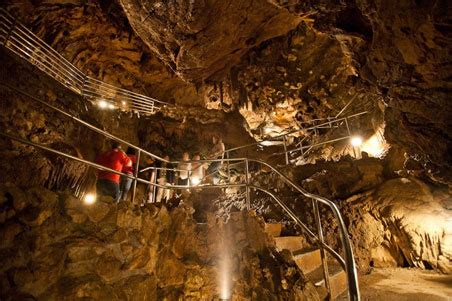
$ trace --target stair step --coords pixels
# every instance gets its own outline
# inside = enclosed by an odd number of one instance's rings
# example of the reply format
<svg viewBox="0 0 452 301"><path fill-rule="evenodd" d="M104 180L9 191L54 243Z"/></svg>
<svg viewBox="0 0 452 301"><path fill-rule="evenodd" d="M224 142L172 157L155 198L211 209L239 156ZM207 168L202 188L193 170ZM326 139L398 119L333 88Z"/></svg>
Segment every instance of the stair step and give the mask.
<svg viewBox="0 0 452 301"><path fill-rule="evenodd" d="M328 267L329 281L331 289L331 298L334 299L336 298L347 290L347 279L345 271L342 268L337 262L328 262ZM307 275L308 279L313 282L322 300L327 297L327 291L325 286L325 282L323 274L323 267L321 266L316 269Z"/></svg>
<svg viewBox="0 0 452 301"><path fill-rule="evenodd" d="M297 265L303 272L306 275L315 270L322 264L320 250L318 249L311 250L313 249L310 250L305 252L294 256L294 259Z"/></svg>
<svg viewBox="0 0 452 301"><path fill-rule="evenodd" d="M265 232L266 232L272 237L279 237L281 234L282 228L282 224L280 223L266 223L265 226Z"/></svg>
<svg viewBox="0 0 452 301"><path fill-rule="evenodd" d="M289 250L292 254L296 253L296 252L306 248L308 245L305 238L302 236L286 236L282 237L274 237L275 242L278 250L281 251L285 249Z"/></svg>

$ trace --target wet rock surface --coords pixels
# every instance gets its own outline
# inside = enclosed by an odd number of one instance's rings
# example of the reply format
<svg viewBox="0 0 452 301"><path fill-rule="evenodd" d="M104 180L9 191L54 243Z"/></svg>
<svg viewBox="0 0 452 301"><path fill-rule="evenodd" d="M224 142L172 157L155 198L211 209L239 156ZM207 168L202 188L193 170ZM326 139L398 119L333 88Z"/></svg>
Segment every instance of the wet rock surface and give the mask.
<svg viewBox="0 0 452 301"><path fill-rule="evenodd" d="M61 88L53 81L1 52L2 82L11 82L35 95L39 95L90 122L161 155L168 154L176 160L184 150L207 152L212 133L221 133L227 146L237 146L265 136L273 136L288 130L297 129L316 118L332 117L353 97L356 102L355 110L367 109L371 113L352 126L366 137L384 125L384 135L397 154L388 154L383 160L347 157L348 151L331 151L331 145L321 148L322 157L340 161L322 162L293 169L282 167L284 171L305 188L335 201L343 212L360 269L364 271L373 266L410 266L450 273L451 252L450 233L451 134L450 85L450 19L445 1L269 1L255 1L243 10L244 1L191 2L177 1L170 2L144 1L142 11L139 2L124 0L119 2L41 1L7 1L7 9L88 75L137 92L182 105L150 118L101 111ZM214 280L205 276L214 273L212 248L207 246L218 237L211 232L219 225L210 215L195 213L195 219L208 223L199 230L185 209L148 208L141 210L100 202L92 209L76 207L77 201L68 196L40 190L22 191L35 185L58 189L76 186L88 172L83 166L1 139L0 183L13 182L1 202L2 261L6 258L0 281L9 299L20 299L30 295L45 299L58 298L64 291L78 297L102 299L126 299L133 294L131 287L151 300L165 295L170 300L183 296L199 300L216 290ZM106 142L26 102L10 91L2 89L1 130L14 128L23 137L91 160ZM276 292L282 299L295 297L277 286L281 277L289 278L290 288L301 287L295 274L273 271L282 264L266 251L258 256L247 248L266 250L262 241L253 241L245 230L232 228L243 237L235 242L246 251L234 261L239 265L246 261L236 288L246 298L265 299ZM194 202L196 210L222 208L219 215L248 226L248 217L236 212L244 208L244 194L221 198L215 204L205 204L202 195ZM284 201L315 229L309 200L297 198L281 182L264 174L255 181L283 191ZM274 204L256 194L255 212L271 221L284 221L288 234L296 231ZM327 240L333 246L340 249L334 220L328 211L321 208ZM262 262L271 267L269 275ZM256 290L256 295L245 295ZM162 230L167 226L174 231Z"/></svg>
<svg viewBox="0 0 452 301"><path fill-rule="evenodd" d="M55 193L42 188L22 190L11 184L2 184L0 194L1 218L0 271L1 299L8 300L31 298L42 300L69 298L80 298L122 300L127 299L160 300L211 300L217 298L224 284L237 298L259 300L305 300L317 294L312 287L306 288L303 278L293 265L284 261L270 244L260 219L244 213L233 213L227 222L209 215L205 224L197 224L191 217L192 208L182 206L172 209L162 206L133 207L127 203L112 204L110 198L102 198L90 207L66 193ZM228 265L223 265L225 259Z"/></svg>

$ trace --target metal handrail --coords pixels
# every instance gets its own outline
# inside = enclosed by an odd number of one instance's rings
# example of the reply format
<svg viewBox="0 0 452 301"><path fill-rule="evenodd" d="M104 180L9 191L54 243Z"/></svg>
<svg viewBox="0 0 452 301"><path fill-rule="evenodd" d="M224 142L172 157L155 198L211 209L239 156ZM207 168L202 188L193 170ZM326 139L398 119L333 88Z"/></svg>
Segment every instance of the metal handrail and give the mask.
<svg viewBox="0 0 452 301"><path fill-rule="evenodd" d="M283 147L283 152L278 152L272 153L271 156L285 155L285 161L287 166L290 163L289 154L292 154L293 152L300 151L302 156L304 155L304 149L310 150L314 147L335 142L346 139L351 137L351 134L348 122L349 119L361 116L370 112L364 111L357 113L351 115L339 118L332 119L326 122L309 127L290 132L273 137L272 138L232 148L225 150L225 154L227 158L230 158L230 152L237 150L247 148L259 145L260 146L266 146L265 142L266 143L271 142L282 142L280 143ZM345 123L348 133L348 135L343 137L335 138L319 143L301 145L307 136L303 137L302 140L296 143L296 148L288 149L287 138L290 135L296 133L310 131L316 131L322 128L336 128L340 127L340 126ZM337 126L333 126L333 124L337 124ZM273 143L272 146L276 146Z"/></svg>
<svg viewBox="0 0 452 301"><path fill-rule="evenodd" d="M336 204L333 202L323 197L310 193L295 183L289 178L278 170L269 164L263 161L259 160L249 159L251 161L257 162L269 168L274 172L280 176L283 180L294 188L304 196L312 199L316 202L319 202L329 207L332 211L337 221L338 219L342 245L345 253L346 272L349 285L349 289L350 297L354 299L359 300L359 289L357 279L357 273L353 253L351 246L350 240L347 234L347 229L344 221ZM321 243L321 248L325 247ZM316 216L319 216L318 210ZM331 250L325 249L329 252Z"/></svg>
<svg viewBox="0 0 452 301"><path fill-rule="evenodd" d="M349 295L351 300L359 300L359 294L356 269L349 239L347 235L345 224L336 205L327 199L307 192L275 168L264 161L244 158L230 159L222 159L225 161L239 161L244 162L247 167L250 161L264 165L280 176L283 180L305 196L311 198L317 208L317 202L327 205L332 211L339 223L341 239L345 254L345 259L323 241L323 235L321 231L321 226L318 230L319 236L315 235L296 215L293 211L284 204L275 194L264 188L249 183L248 179L249 175L249 171L247 169L246 178L246 183L211 184L199 186L197 185L176 185L170 184L164 185L153 183L149 181L138 177L136 172L133 176L92 162L54 149L38 143L5 133L0 132L0 136L51 152L56 154L79 162L94 168L123 176L133 180L135 184L138 182L165 189L193 189L216 188L245 187L247 190L251 188L261 191L269 195L296 223L306 233L318 244L322 252L325 250L331 254L341 265L346 270L349 287ZM325 283L328 283L327 263L324 259L321 264L325 270ZM316 219L320 219L318 208L315 212ZM247 206L250 207L249 196L247 192ZM206 162L212 160L202 160Z"/></svg>
<svg viewBox="0 0 452 301"><path fill-rule="evenodd" d="M258 145L265 146L263 143L267 142L276 141L281 141L279 138L287 137L288 135L306 131L310 131L313 130L318 129L323 126L326 126L331 124L343 122L346 120L370 113L367 111L363 111L349 116L343 117L326 122L320 124L305 128L293 131L273 137L272 138L256 142L228 149L225 150L225 153L240 149Z"/></svg>
<svg viewBox="0 0 452 301"><path fill-rule="evenodd" d="M7 88L19 93L37 102L46 106L51 109L68 117L96 132L110 139L115 140L121 143L131 147L153 158L167 163L172 163L163 158L158 156L143 149L141 149L137 146L120 138L109 133L77 117L62 110L55 106L50 104L47 102L40 99L35 96L28 93L18 88L4 83L0 83L0 85Z"/></svg>
<svg viewBox="0 0 452 301"><path fill-rule="evenodd" d="M257 189L270 195L283 210L290 217L318 244L322 254L326 251L336 258L345 270L347 275L349 296L351 300L359 300L359 293L356 269L350 242L344 222L338 208L335 203L325 198L309 193L271 165L261 160L244 158L229 158L189 161L184 161L185 163L194 162L232 162L245 164L246 183L232 183L216 185L212 184L199 186L195 185L191 186L179 185L162 185L145 180L138 177L139 161L138 159L135 174L132 176L68 154L34 142L29 141L25 139L0 132L0 136L4 137L48 151L82 163L95 168L124 176L134 181L132 200L134 199L136 190L136 184L141 183L166 189L188 189L211 188L244 187L246 190L247 207L250 208L250 189ZM268 190L250 183L251 172L249 170L249 165L250 161L266 167L279 176L287 184L304 196L313 200L314 204L314 213L316 220L320 219L318 208L318 203L325 205L331 210L338 221L340 235L343 248L345 255L343 259L341 256L323 241L323 234L321 230L321 226L318 225L318 235L314 234L291 210L272 193ZM119 138L88 123L50 104L16 88L0 83L1 85L14 90L64 115L104 136L118 141L136 149L138 152L137 157L139 158L141 153L146 154L158 160L173 164L181 161L168 161L141 148ZM324 271L325 283L328 283L327 263L323 257L322 264Z"/></svg>
<svg viewBox="0 0 452 301"><path fill-rule="evenodd" d="M3 46L22 58L33 64L59 82L67 88L92 101L103 100L117 108L125 111L130 110L145 114L152 114L156 112L163 106L167 106L171 104L140 94L124 89L115 86L93 78L86 75L46 43L8 13L5 9L0 8L0 41Z"/></svg>

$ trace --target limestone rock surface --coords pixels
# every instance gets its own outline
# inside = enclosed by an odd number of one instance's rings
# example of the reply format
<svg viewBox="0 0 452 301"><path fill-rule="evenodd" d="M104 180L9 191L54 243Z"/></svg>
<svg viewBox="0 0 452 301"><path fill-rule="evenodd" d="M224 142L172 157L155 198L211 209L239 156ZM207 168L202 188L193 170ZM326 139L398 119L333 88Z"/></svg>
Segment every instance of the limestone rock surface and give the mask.
<svg viewBox="0 0 452 301"><path fill-rule="evenodd" d="M217 73L227 69L238 62L243 55L251 48L265 41L277 36L284 35L299 24L302 19L290 13L286 9L278 7L264 0L250 1L174 1L174 2L122 0L122 5L131 25L144 42L177 74L185 80L201 82Z"/></svg>
<svg viewBox="0 0 452 301"><path fill-rule="evenodd" d="M205 224L199 225L192 218L190 209L183 206L170 209L164 206L134 207L127 203L113 204L111 198L100 198L89 207L67 193L55 193L40 187L26 191L7 183L0 186L0 299L5 300L15 300L27 298L42 300L73 299L80 298L118 300L211 300L217 298L223 289L239 300L304 300L316 293L311 286L305 286L304 277L294 269L294 263L287 262L280 257L265 234L262 221L254 216L243 213L233 213L227 223L209 215Z"/></svg>
<svg viewBox="0 0 452 301"><path fill-rule="evenodd" d="M380 186L373 192L365 196L351 200L351 212L345 213L351 222L349 226L350 233L355 246L355 251L363 266L367 264L374 266L408 266L439 270L445 273L451 273L452 251L451 237L452 221L451 203L450 196L446 191L433 187L413 178L400 178L387 181Z"/></svg>

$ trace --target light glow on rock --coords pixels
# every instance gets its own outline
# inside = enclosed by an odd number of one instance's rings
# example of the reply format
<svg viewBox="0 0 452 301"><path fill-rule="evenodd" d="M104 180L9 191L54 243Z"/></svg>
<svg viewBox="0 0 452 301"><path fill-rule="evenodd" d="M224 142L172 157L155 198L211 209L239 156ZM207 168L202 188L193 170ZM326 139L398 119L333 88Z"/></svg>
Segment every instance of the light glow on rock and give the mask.
<svg viewBox="0 0 452 301"><path fill-rule="evenodd" d="M375 157L381 157L386 151L388 147L387 147L386 143L382 140L378 134L379 133L376 133L363 143L361 147L361 150L369 154L370 156Z"/></svg>
<svg viewBox="0 0 452 301"><path fill-rule="evenodd" d="M222 300L231 300L232 296L233 276L233 263L231 238L231 234L230 229L226 224L222 224L222 229L219 229L219 240L218 242L217 275L219 299Z"/></svg>
<svg viewBox="0 0 452 301"><path fill-rule="evenodd" d="M89 193L84 196L83 200L86 205L91 205L95 203L96 199L96 195L92 193Z"/></svg>
<svg viewBox="0 0 452 301"><path fill-rule="evenodd" d="M225 251L220 257L220 266L219 264L220 273L219 277L220 283L220 300L230 300L231 296L231 289L232 281L231 276L232 278L231 271L231 263L230 258L228 253L227 255Z"/></svg>
<svg viewBox="0 0 452 301"><path fill-rule="evenodd" d="M103 100L99 100L98 102L98 106L102 109L104 109L108 107L108 105L107 101Z"/></svg>
<svg viewBox="0 0 452 301"><path fill-rule="evenodd" d="M195 186L200 184L201 183L201 179L195 176L193 177L191 177L191 184Z"/></svg>
<svg viewBox="0 0 452 301"><path fill-rule="evenodd" d="M351 145L354 147L360 147L362 145L363 141L362 137L358 136L352 136L350 140Z"/></svg>

